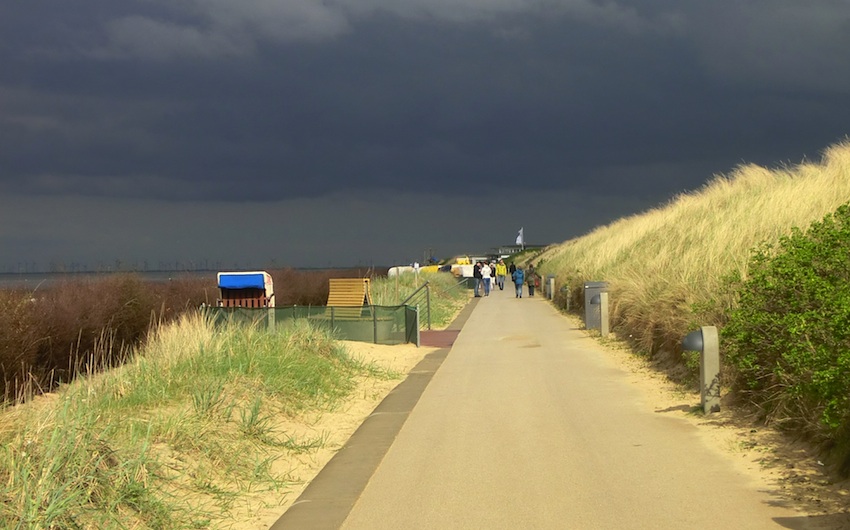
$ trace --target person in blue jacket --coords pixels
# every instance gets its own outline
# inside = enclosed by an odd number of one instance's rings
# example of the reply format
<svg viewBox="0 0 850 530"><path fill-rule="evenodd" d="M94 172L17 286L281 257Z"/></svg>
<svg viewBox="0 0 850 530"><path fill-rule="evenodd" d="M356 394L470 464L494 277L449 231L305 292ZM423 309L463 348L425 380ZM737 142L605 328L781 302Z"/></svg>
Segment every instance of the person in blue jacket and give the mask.
<svg viewBox="0 0 850 530"><path fill-rule="evenodd" d="M521 267L517 267L511 276L515 284L516 290L516 298L522 298L522 292L525 276Z"/></svg>

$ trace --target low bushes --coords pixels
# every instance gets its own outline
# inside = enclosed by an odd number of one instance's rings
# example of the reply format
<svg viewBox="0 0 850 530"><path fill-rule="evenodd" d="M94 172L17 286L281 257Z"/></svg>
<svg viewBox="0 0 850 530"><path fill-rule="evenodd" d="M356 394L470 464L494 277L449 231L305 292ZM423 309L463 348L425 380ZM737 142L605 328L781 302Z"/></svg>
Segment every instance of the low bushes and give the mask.
<svg viewBox="0 0 850 530"><path fill-rule="evenodd" d="M765 421L772 422L802 436L813 437L834 448L832 454L847 462L850 454L850 360L847 356L850 321L848 222L847 202L850 198L850 143L846 140L825 149L822 160L771 169L745 164L725 176L717 176L699 190L674 197L669 203L598 228L584 236L548 248L536 259L544 261L542 273L556 275L556 284L569 290L556 292L556 304L582 310L584 281L608 281L611 330L679 383L695 383L698 366L693 355L681 351L681 340L688 332L707 324L721 329L722 372L742 401L757 408Z"/></svg>
<svg viewBox="0 0 850 530"><path fill-rule="evenodd" d="M773 245L767 244L757 250L751 259L746 280L731 281L739 296L738 306L730 312L722 334L727 363L733 370L732 387L769 421L830 443L838 442L841 434L850 427L850 288L850 205L844 205L806 230L796 229Z"/></svg>
<svg viewBox="0 0 850 530"><path fill-rule="evenodd" d="M121 363L128 349L141 343L154 323L169 321L187 310L208 301L210 293L202 280L178 280L166 282L148 282L133 274L119 274L91 280L64 280L48 287L29 292L17 291L0 291L0 370L6 400L20 397L27 386L48 387L60 381L70 379L76 372L98 366L111 366Z"/></svg>
<svg viewBox="0 0 850 530"><path fill-rule="evenodd" d="M270 271L275 287L275 302L277 307L292 306L321 306L326 304L329 293L329 279L334 278L350 278L379 277L386 276L386 269L377 270L373 269L360 269L302 270L288 268Z"/></svg>
<svg viewBox="0 0 850 530"><path fill-rule="evenodd" d="M0 382L5 400L9 401L72 378L77 372L120 364L130 349L143 343L153 326L170 321L201 304L214 305L219 296L214 273L205 278L178 275L167 281L146 280L138 274L124 273L99 276L92 279L79 279L71 275L55 283L32 290L0 290ZM274 282L277 305L323 305L327 302L329 278L342 277L358 277L374 272L352 269L303 271L292 269L270 270Z"/></svg>

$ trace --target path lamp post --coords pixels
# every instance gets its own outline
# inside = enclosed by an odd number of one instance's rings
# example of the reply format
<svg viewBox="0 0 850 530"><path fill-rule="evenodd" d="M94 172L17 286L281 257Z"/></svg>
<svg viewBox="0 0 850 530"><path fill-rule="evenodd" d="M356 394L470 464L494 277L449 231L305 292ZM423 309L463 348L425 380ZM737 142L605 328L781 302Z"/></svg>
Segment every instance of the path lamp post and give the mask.
<svg viewBox="0 0 850 530"><path fill-rule="evenodd" d="M591 305L599 305L599 329L602 337L607 337L609 333L609 321L608 298L608 292L602 292L592 296L590 301Z"/></svg>
<svg viewBox="0 0 850 530"><path fill-rule="evenodd" d="M682 341L683 350L700 352L700 383L701 405L705 414L720 411L720 376L719 343L717 327L712 326L705 326L686 335Z"/></svg>

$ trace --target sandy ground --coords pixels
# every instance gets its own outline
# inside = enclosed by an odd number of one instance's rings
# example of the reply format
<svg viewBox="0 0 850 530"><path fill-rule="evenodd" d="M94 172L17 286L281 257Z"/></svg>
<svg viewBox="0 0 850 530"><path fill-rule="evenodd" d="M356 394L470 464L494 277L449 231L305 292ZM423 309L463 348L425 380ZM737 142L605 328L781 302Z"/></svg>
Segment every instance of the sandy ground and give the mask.
<svg viewBox="0 0 850 530"><path fill-rule="evenodd" d="M813 515L811 528L850 528L850 481L836 482L831 479L811 448L791 441L768 428L754 427L750 421L726 407L720 412L705 416L698 412L700 399L698 393L683 390L652 369L645 361L631 354L614 340L600 340L601 347L605 348L622 369L630 373L630 382L644 393L646 406L657 413L681 418L698 427L698 431L706 443L731 460L745 476L768 490L781 492L780 497L802 512ZM283 423L278 427L282 431L306 438L322 437L326 444L315 452L281 458L276 471L288 473L295 484L285 492L258 493L247 499L240 509L233 512L234 520L224 527L240 530L268 529L297 498L306 486L379 403L401 380L362 381L350 400L337 410L297 423ZM403 345L387 346L356 342L345 342L350 354L369 362L373 362L405 375L423 358L436 349Z"/></svg>
<svg viewBox="0 0 850 530"><path fill-rule="evenodd" d="M350 437L390 391L398 385L420 360L437 349L406 344L398 345L379 345L363 342L343 341L350 355L365 362L373 362L380 366L397 373L400 378L388 380L362 380L349 400L335 410L313 417L303 418L299 421L288 421L279 423L276 430L303 440L322 438L325 442L320 449L298 455L281 455L272 471L288 475L293 484L283 492L257 492L249 497L245 497L239 507L232 512L233 520L223 526L237 530L267 530L295 501L309 483Z"/></svg>
<svg viewBox="0 0 850 530"><path fill-rule="evenodd" d="M721 401L721 411L707 415L702 414L699 393L687 390L673 383L643 359L633 354L615 338L602 340L597 333L597 339L620 367L631 374L630 379L645 394L647 405L657 413L681 418L696 426L699 435L705 443L730 459L741 472L764 490L778 493L777 498L811 517L804 528L821 529L850 529L850 480L842 480L830 475L827 468L818 458L817 452L811 445L794 440L768 427L760 426L751 418ZM580 327L582 322L575 318L575 324Z"/></svg>

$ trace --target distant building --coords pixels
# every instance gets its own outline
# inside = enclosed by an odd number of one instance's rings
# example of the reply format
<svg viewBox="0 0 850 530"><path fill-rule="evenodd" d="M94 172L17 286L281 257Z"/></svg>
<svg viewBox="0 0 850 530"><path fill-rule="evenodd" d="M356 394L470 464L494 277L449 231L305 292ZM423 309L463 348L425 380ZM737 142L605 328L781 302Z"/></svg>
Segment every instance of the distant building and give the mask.
<svg viewBox="0 0 850 530"><path fill-rule="evenodd" d="M506 258L514 254L520 253L524 250L537 250L545 248L545 245L531 245L527 244L525 245L513 244L511 245L503 245L499 247L493 249L495 254L497 254L499 258Z"/></svg>
<svg viewBox="0 0 850 530"><path fill-rule="evenodd" d="M501 259L506 259L525 250L543 250L548 245L524 245L514 244L512 245L505 245L491 248L489 252L470 254L457 259L462 259L464 262L475 263L479 261L489 261Z"/></svg>

